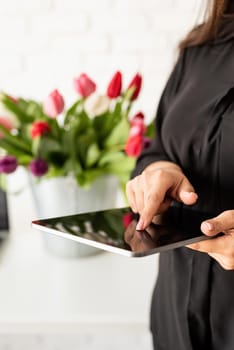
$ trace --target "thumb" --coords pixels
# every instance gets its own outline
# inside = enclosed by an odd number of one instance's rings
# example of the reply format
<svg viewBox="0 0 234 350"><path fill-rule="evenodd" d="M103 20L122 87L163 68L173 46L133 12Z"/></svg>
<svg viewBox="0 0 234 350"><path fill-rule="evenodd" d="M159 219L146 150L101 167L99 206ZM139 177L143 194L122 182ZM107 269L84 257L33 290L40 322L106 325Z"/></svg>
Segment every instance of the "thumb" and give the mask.
<svg viewBox="0 0 234 350"><path fill-rule="evenodd" d="M183 202L184 204L189 205L195 204L198 198L198 196L194 189L194 188L191 184L187 179L188 178L184 178L181 184L178 192L179 200Z"/></svg>
<svg viewBox="0 0 234 350"><path fill-rule="evenodd" d="M217 234L221 232L224 232L229 231L230 234L232 230L233 232L234 224L234 210L227 210L215 217L205 221L201 224L201 228L202 232L209 236L212 236Z"/></svg>

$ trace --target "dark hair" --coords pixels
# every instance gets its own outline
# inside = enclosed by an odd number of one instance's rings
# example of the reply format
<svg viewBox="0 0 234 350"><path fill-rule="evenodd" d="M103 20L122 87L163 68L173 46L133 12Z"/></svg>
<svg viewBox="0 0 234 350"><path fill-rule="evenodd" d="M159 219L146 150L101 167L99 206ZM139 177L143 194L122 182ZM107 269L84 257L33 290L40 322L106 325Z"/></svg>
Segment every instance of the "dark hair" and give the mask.
<svg viewBox="0 0 234 350"><path fill-rule="evenodd" d="M203 16L203 20L202 24L196 27L180 42L179 47L180 51L187 47L192 46L200 45L211 40L215 39L222 19L226 15L234 15L234 0L208 0L205 11Z"/></svg>

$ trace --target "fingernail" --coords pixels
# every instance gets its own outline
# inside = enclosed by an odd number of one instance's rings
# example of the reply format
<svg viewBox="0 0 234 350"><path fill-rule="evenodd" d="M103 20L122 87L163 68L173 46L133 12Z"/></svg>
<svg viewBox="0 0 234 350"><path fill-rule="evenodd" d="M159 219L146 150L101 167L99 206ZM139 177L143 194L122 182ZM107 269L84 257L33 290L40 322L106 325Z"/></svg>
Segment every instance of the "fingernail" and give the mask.
<svg viewBox="0 0 234 350"><path fill-rule="evenodd" d="M144 222L140 217L140 219L137 224L136 229L137 230L143 230L144 228Z"/></svg>
<svg viewBox="0 0 234 350"><path fill-rule="evenodd" d="M213 230L214 227L212 223L208 222L205 222L204 224L207 229L209 230Z"/></svg>
<svg viewBox="0 0 234 350"><path fill-rule="evenodd" d="M192 193L194 192L183 191L182 190L181 195L188 197L190 197L191 193Z"/></svg>
<svg viewBox="0 0 234 350"><path fill-rule="evenodd" d="M191 196L192 195L198 197L198 195L194 192L185 192L183 193L187 196Z"/></svg>

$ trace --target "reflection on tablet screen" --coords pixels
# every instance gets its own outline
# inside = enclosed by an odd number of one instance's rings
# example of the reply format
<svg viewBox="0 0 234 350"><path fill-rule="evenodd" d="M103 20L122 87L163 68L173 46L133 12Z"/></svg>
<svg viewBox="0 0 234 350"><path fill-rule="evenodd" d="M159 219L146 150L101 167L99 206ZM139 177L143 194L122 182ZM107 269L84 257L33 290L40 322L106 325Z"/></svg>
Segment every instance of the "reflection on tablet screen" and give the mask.
<svg viewBox="0 0 234 350"><path fill-rule="evenodd" d="M187 208L170 207L168 211L162 215L155 216L153 221L144 231L137 231L136 226L139 218L138 215L133 213L130 208L114 209L96 212L86 213L76 215L54 218L39 220L33 222L33 226L41 230L51 233L86 244L110 251L130 256L143 256L178 247L200 240L208 238L200 230L200 223L207 218L211 217L211 215L206 215Z"/></svg>

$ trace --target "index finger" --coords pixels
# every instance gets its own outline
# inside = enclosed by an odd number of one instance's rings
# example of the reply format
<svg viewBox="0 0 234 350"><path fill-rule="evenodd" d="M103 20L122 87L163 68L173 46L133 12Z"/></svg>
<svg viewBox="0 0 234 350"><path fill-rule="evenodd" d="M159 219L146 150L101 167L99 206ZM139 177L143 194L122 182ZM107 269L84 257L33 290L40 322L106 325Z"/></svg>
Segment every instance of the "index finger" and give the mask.
<svg viewBox="0 0 234 350"><path fill-rule="evenodd" d="M155 185L151 187L150 188L149 190L144 193L144 208L142 212L140 214L140 219L138 223L137 228L138 230L142 230L146 228L152 221L153 217L159 212L159 209L165 200L165 204L169 202L171 202L165 198L167 192L170 187L171 183L168 178L164 177L159 173L158 175L158 179L155 179ZM147 179L144 180L147 181Z"/></svg>

